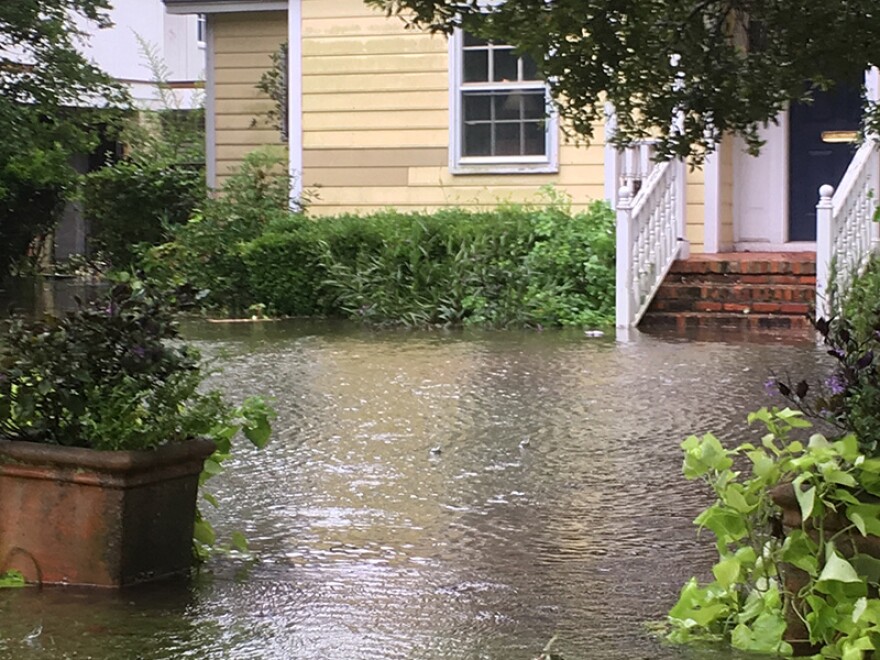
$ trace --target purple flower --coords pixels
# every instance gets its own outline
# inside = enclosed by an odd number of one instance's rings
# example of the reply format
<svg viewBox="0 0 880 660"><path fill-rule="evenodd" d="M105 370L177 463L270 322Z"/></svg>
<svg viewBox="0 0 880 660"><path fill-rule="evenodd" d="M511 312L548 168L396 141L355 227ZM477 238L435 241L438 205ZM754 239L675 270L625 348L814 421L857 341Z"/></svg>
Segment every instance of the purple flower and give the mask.
<svg viewBox="0 0 880 660"><path fill-rule="evenodd" d="M839 395L844 393L847 388L847 384L842 374L836 373L825 380L825 384L832 395Z"/></svg>
<svg viewBox="0 0 880 660"><path fill-rule="evenodd" d="M774 378L770 378L765 382L764 387L765 393L769 396L774 396L778 394L779 390L778 381Z"/></svg>

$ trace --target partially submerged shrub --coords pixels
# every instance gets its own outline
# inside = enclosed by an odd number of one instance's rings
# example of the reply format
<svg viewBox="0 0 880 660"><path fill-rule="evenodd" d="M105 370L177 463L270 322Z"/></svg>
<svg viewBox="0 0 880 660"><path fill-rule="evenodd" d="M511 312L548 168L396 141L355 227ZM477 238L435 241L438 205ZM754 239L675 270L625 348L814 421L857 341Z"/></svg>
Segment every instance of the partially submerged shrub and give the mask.
<svg viewBox="0 0 880 660"><path fill-rule="evenodd" d="M309 315L320 312L378 323L506 325L596 325L608 323L614 312L614 244L613 217L607 206L596 202L584 213L572 214L565 201L555 197L545 205L503 205L494 211L470 211L452 207L432 213L403 213L391 210L364 216L350 214L323 218L289 217L269 225L267 231L243 247L252 297L267 304L276 314Z"/></svg>

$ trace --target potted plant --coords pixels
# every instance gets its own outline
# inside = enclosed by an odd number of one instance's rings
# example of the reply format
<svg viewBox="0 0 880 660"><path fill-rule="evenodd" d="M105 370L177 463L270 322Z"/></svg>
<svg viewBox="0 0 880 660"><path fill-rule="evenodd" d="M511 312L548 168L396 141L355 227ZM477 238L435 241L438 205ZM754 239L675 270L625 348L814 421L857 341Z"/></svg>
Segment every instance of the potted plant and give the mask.
<svg viewBox="0 0 880 660"><path fill-rule="evenodd" d="M181 292L159 292L135 279L125 278L96 303L82 305L68 316L31 321L14 317L0 343L0 575L18 572L27 582L117 587L165 577L187 570L193 563L193 533L198 522L203 540L210 536L196 509L198 487L229 453L231 438L239 428L259 447L268 440L270 410L257 400L237 409L227 404L217 391L201 392L205 372L198 352L180 342L174 314L182 299Z"/></svg>
<svg viewBox="0 0 880 660"><path fill-rule="evenodd" d="M689 437L682 445L685 452L684 473L687 478L704 480L715 496L715 502L694 521L715 534L720 559L713 568L714 581L702 586L694 578L686 584L669 615L672 641L725 640L741 650L788 655L809 655L850 660L878 657L880 650L880 455L877 442L880 419L880 380L874 350L880 338L880 326L859 339L846 320L820 321L815 324L837 366L813 398L805 380L793 385L776 378L769 385L793 405L787 408L764 408L749 416L749 424L760 423L765 431L760 438L727 450L715 436ZM815 433L810 416L820 419L829 429L826 434Z"/></svg>

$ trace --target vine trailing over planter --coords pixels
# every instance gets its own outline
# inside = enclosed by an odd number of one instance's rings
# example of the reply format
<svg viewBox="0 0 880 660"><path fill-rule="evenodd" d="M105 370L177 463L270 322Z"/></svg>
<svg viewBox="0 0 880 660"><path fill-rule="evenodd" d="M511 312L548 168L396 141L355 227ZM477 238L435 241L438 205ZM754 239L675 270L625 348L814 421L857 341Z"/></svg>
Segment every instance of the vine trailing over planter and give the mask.
<svg viewBox="0 0 880 660"><path fill-rule="evenodd" d="M867 456L852 433L832 442L815 433L804 443L793 436L812 427L799 410L763 408L749 416L749 423L761 422L767 431L758 444L746 442L728 451L713 434L684 440L684 473L687 479L703 479L718 499L694 521L702 528L708 528L716 537L719 560L713 567L714 582L702 586L693 578L684 587L679 600L669 613L670 641L726 640L740 650L788 655L806 651L820 653L822 657L858 660L880 650L880 556L873 556L872 547L880 550L880 458ZM777 502L782 500L779 487L792 489L797 511L784 522L796 521L786 532ZM749 467L747 475L736 468L743 462Z"/></svg>

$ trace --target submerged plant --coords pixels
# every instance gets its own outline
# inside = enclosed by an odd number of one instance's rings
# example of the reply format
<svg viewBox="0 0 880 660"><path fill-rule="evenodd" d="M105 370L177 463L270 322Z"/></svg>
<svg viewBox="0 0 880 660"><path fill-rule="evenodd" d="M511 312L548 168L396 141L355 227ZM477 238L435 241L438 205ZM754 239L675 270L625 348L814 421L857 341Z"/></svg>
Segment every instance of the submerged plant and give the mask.
<svg viewBox="0 0 880 660"><path fill-rule="evenodd" d="M669 613L670 639L676 643L723 640L744 651L792 655L795 643L828 658L858 660L880 649L880 557L873 556L865 539L880 539L880 459L867 457L852 433L832 442L817 433L804 442L793 436L812 427L799 410L762 409L749 416L749 423L761 422L767 430L758 444L746 442L728 451L714 435L692 436L683 442L685 478L703 480L714 492L715 500L694 522L715 534L719 559L712 569L714 581L702 586L694 577L683 587L679 600ZM780 488L791 488L799 510L797 524L785 532L779 506Z"/></svg>

